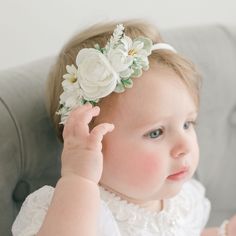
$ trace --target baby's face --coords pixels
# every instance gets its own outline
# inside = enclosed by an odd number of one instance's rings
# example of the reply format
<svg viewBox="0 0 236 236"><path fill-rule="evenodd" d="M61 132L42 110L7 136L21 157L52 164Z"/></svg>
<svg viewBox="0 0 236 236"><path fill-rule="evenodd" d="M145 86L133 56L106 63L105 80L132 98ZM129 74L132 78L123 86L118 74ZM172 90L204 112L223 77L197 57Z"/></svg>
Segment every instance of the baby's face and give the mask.
<svg viewBox="0 0 236 236"><path fill-rule="evenodd" d="M123 98L123 103L118 104L119 108L112 121L116 127L112 132L105 135L103 142L104 165L103 174L100 183L130 200L141 202L149 200L163 199L172 197L179 192L184 182L191 178L197 166L199 157L199 152L196 134L193 123L196 119L197 113L195 104L184 84L175 73L169 69L155 65L141 76L143 77L133 79L134 83L133 88L127 90L122 94Z"/></svg>

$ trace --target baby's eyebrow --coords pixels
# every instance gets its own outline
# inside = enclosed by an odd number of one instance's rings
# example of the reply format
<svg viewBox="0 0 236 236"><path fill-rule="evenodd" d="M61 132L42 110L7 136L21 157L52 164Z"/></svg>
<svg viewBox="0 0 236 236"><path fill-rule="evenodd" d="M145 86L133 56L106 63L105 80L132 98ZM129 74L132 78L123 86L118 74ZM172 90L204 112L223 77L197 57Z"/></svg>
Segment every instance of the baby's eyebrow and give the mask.
<svg viewBox="0 0 236 236"><path fill-rule="evenodd" d="M199 112L198 111L198 110L194 111L193 111L189 113L188 112L188 116L196 116L197 117Z"/></svg>
<svg viewBox="0 0 236 236"><path fill-rule="evenodd" d="M156 121L151 121L143 123L143 122L138 124L138 125L135 126L135 129L147 129L154 126L158 125L161 121L168 119L167 117L163 117L161 118L154 120Z"/></svg>
<svg viewBox="0 0 236 236"><path fill-rule="evenodd" d="M157 117L159 118L152 121L145 122L141 122L134 126L135 129L148 128L152 126L158 125L157 124L161 121L166 120L170 118L169 116L165 116L161 117ZM195 115L197 118L198 112L199 111L195 110L193 111L192 111L186 114L186 118L190 118L189 117L193 118L194 117L195 119Z"/></svg>

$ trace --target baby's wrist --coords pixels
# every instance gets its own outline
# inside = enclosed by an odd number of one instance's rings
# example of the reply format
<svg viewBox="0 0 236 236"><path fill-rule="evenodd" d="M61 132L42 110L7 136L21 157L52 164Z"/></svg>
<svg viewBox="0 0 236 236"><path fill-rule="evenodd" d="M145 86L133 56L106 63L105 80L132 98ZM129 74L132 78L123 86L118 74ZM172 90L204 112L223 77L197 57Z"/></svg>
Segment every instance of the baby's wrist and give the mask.
<svg viewBox="0 0 236 236"><path fill-rule="evenodd" d="M92 184L98 186L98 184L94 181L90 179L76 174L71 173L69 174L65 174L61 176L60 181L64 181L79 182L84 182L90 184Z"/></svg>
<svg viewBox="0 0 236 236"><path fill-rule="evenodd" d="M229 222L228 220L224 220L218 229L218 233L217 236L230 236L228 234L228 230L227 230Z"/></svg>

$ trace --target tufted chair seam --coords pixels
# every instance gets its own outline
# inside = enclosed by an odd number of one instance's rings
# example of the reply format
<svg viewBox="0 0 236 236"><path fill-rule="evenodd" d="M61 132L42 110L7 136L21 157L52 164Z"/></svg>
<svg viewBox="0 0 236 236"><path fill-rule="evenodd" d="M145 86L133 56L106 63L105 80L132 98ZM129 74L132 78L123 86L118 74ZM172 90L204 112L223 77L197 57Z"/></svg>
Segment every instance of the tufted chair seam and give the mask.
<svg viewBox="0 0 236 236"><path fill-rule="evenodd" d="M19 141L20 155L20 168L21 168L23 164L24 166L24 160L23 156L24 156L23 144L23 140L21 132L19 128L19 126L14 116L9 107L5 102L1 96L0 99L0 100L3 105L6 109L8 111L9 115L11 118L15 127L17 135ZM20 175L19 178L17 179L20 179Z"/></svg>

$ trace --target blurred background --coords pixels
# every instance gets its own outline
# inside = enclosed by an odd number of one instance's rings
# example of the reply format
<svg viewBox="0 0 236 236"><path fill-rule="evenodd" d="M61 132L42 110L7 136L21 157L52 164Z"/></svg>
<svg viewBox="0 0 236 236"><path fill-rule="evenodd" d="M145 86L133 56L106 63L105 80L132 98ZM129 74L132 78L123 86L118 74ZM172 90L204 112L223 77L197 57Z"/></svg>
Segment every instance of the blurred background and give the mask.
<svg viewBox="0 0 236 236"><path fill-rule="evenodd" d="M170 0L103 0L96 1L88 0L37 0L0 0L0 70L7 68L12 67L45 57L55 55L63 45L74 33L82 28L98 22L113 20L119 20L133 18L144 18L156 23L160 30L163 29L189 26L207 24L225 24L230 25L236 23L236 0L180 0L176 1Z"/></svg>

